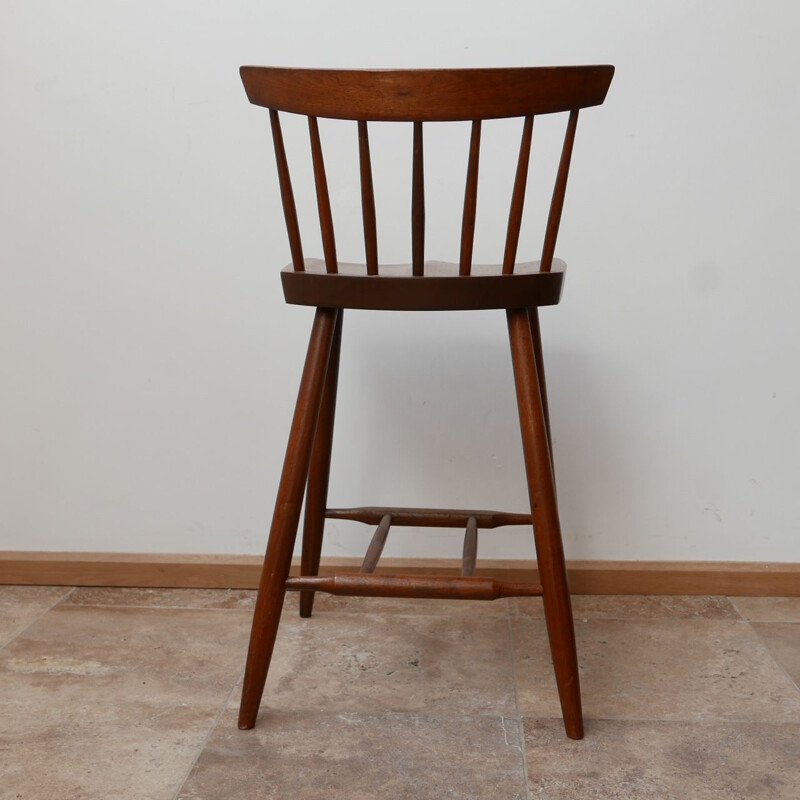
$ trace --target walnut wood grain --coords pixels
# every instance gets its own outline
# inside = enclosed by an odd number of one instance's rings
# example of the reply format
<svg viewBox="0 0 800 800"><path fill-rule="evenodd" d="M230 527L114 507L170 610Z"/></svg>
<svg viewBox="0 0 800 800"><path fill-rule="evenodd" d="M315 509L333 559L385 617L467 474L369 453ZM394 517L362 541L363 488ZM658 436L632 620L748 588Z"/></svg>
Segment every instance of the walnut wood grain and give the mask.
<svg viewBox="0 0 800 800"><path fill-rule="evenodd" d="M484 599L541 594L567 736L581 738L583 730L575 639L557 506L538 309L560 300L565 264L554 258L579 110L603 102L615 69L601 65L580 67L445 70L343 70L242 67L241 74L250 102L270 109L279 180L293 263L280 274L287 302L317 307L316 315L282 473L256 605L240 710L240 727L253 727L272 654L286 588L301 591L301 614L310 613L315 591L368 596ZM506 309L531 514L468 510L370 507L326 509L342 309L431 310ZM472 125L463 210L459 263L425 262L425 171L422 124L450 120L470 120ZM379 265L374 190L367 122L373 120L412 123L411 194L411 266ZM484 119L524 117L502 265L473 264L481 131ZM365 265L339 263L318 123L319 117L357 120ZM540 262L517 262L535 115L570 112L547 222ZM386 575L386 562L376 568L390 526L466 527L460 578L448 576ZM304 259L278 111L307 115L324 260ZM540 584L497 581L476 568L478 529L533 522ZM362 566L366 574L318 576L324 518L357 520L378 526ZM288 578L304 486L308 484L301 577Z"/></svg>
<svg viewBox="0 0 800 800"><path fill-rule="evenodd" d="M477 203L478 177L481 130L481 120L474 120L472 124L468 162L462 225L459 275L464 276L470 276L472 261Z"/></svg>
<svg viewBox="0 0 800 800"><path fill-rule="evenodd" d="M544 416L548 447L550 456L554 488L556 484L555 468L548 398L547 392L540 324L538 308L532 306L528 311L529 322L531 330L533 347L541 398L541 402Z"/></svg>
<svg viewBox="0 0 800 800"><path fill-rule="evenodd" d="M334 229L322 149L317 117L308 118L313 168L323 249L326 267L328 273L334 274L338 271Z"/></svg>
<svg viewBox="0 0 800 800"><path fill-rule="evenodd" d="M301 565L301 575L317 575L320 563L330 470L338 380L344 310L338 309L333 340L325 378L322 401L315 433L307 483L303 530ZM311 616L315 593L308 592L300 594L299 607L300 616L306 618Z"/></svg>
<svg viewBox="0 0 800 800"><path fill-rule="evenodd" d="M551 268L558 233L562 214L571 159L578 119L579 112L577 108L570 112L560 161L546 228L540 267L542 272L548 272Z"/></svg>
<svg viewBox="0 0 800 800"><path fill-rule="evenodd" d="M533 518L535 546L543 591L544 611L566 731L570 738L579 739L583 737L583 727L578 666L572 613L553 477L551 460L529 318L526 309L509 309L507 317L529 495Z"/></svg>
<svg viewBox="0 0 800 800"><path fill-rule="evenodd" d="M509 213L509 217L502 270L503 274L512 274L514 270L517 254L527 183L534 120L533 116L527 116L524 121L511 204Z"/></svg>
<svg viewBox="0 0 800 800"><path fill-rule="evenodd" d="M337 575L325 577L300 577L286 579L286 589L290 591L319 591L335 595L374 597L489 600L521 596L541 596L542 588L536 584L509 583L481 577L433 577L374 575Z"/></svg>
<svg viewBox="0 0 800 800"><path fill-rule="evenodd" d="M422 122L416 121L413 124L412 184L412 272L414 276L422 276L424 272L425 225L424 159Z"/></svg>
<svg viewBox="0 0 800 800"><path fill-rule="evenodd" d="M306 115L344 119L387 121L447 121L530 116L598 105L603 103L615 69L609 65L591 66L429 70L363 70L299 69L278 67L242 66L240 73L249 100L252 104Z"/></svg>
<svg viewBox="0 0 800 800"><path fill-rule="evenodd" d="M300 271L304 270L304 259L300 233L290 175L278 112L271 108L269 113L278 174L280 191L294 269Z"/></svg>
<svg viewBox="0 0 800 800"><path fill-rule="evenodd" d="M321 404L324 381L334 334L337 312L333 309L318 309L316 312L292 423L272 521L255 610L245 671L239 718L239 728L252 728L256 718L276 637L300 514L304 490L308 474L315 430Z"/></svg>
<svg viewBox="0 0 800 800"><path fill-rule="evenodd" d="M340 519L356 521L367 524L379 524L386 514L391 516L392 526L437 527L465 528L471 518L475 519L478 528L489 529L510 525L531 525L532 519L530 513L514 513L494 511L416 508L376 507L358 507L354 508L331 508L326 511L326 517L330 519Z"/></svg>
<svg viewBox="0 0 800 800"><path fill-rule="evenodd" d="M554 258L550 272L541 272L539 262L517 263L514 275L503 275L500 265L472 265L471 276L459 276L459 264L427 261L424 266L424 274L415 274L412 265L381 265L379 277L367 275L364 264L338 264L338 275L328 275L323 261L306 259L303 273L288 267L280 272L286 303L327 307L417 311L499 309L513 306L532 307L558 304L562 293L566 263Z"/></svg>
<svg viewBox="0 0 800 800"><path fill-rule="evenodd" d="M378 254L376 217L371 160L367 122L359 119L358 124L359 156L363 223L365 243L366 273L370 275L378 275Z"/></svg>

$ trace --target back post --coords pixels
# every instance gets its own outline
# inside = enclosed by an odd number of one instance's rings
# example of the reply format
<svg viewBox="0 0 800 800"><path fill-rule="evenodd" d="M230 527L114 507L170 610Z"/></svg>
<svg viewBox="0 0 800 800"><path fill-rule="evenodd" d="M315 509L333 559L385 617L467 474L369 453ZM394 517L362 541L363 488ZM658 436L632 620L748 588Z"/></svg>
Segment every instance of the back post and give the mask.
<svg viewBox="0 0 800 800"><path fill-rule="evenodd" d="M424 178L423 130L421 121L413 121L413 128L412 205L412 275L421 277L424 273L425 216Z"/></svg>
<svg viewBox="0 0 800 800"><path fill-rule="evenodd" d="M551 268L559 229L571 159L578 119L579 109L573 109L570 113L567 125L559 166L547 223L541 261L540 271L549 272Z"/></svg>
<svg viewBox="0 0 800 800"><path fill-rule="evenodd" d="M304 271L304 259L297 215L291 181L279 117L277 109L270 109L269 113L283 209L287 230L294 269L298 271Z"/></svg>

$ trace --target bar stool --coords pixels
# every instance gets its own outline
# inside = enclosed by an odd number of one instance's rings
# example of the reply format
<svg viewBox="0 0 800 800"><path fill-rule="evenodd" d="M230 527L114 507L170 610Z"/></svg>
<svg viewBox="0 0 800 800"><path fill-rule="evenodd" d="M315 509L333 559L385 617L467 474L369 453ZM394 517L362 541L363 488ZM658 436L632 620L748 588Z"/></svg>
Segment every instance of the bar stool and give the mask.
<svg viewBox="0 0 800 800"><path fill-rule="evenodd" d="M538 307L559 303L566 264L554 257L579 109L602 104L614 73L612 65L570 67L419 70L341 70L241 67L241 75L250 103L268 108L292 263L280 272L286 302L316 308L264 561L253 622L240 708L239 727L247 730L255 724L273 650L286 590L300 591L300 614L310 617L315 591L341 595L491 600L503 597L541 595L566 733L576 739L584 736L576 648L555 490ZM344 308L417 311L495 309L506 310L531 514L465 510L373 507L328 509L327 494ZM423 123L460 120L472 122L458 264L426 263L424 257L425 222L423 152ZM370 121L406 122L413 124L412 182L412 264L405 266L380 265L368 127ZM487 267L472 264L482 120L521 117L522 133L502 264ZM356 121L365 247L364 265L339 263L318 123L319 117ZM519 263L517 254L535 115L568 112L568 120L539 262ZM462 575L430 577L372 574L392 526L462 527L466 530ZM324 259L305 259L278 112L307 115ZM474 576L478 529L532 523L541 585L500 581ZM324 519L349 519L377 526L360 573L318 576ZM288 577L304 495L305 511L300 577Z"/></svg>

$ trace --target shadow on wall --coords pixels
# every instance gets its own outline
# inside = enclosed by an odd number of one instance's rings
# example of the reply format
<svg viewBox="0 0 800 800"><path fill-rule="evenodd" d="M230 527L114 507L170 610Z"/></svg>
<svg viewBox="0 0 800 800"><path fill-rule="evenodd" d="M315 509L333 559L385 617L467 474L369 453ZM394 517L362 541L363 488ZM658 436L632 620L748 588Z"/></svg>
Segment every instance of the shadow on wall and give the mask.
<svg viewBox="0 0 800 800"><path fill-rule="evenodd" d="M342 356L342 373L332 469L330 505L379 505L484 508L525 512L528 502L512 371L504 313L475 314L477 325L470 326L470 314L446 314L441 325L404 314L404 321L387 323L396 330L384 339L382 325L370 336L371 325L352 312L345 325ZM636 376L608 374L614 365L598 363L596 357L548 343L545 330L545 352L561 513L568 554L574 558L591 558L592 539L608 526L592 512L601 498L618 497L621 504L646 465L630 462L630 440L638 434L627 429L606 387L625 385ZM525 557L527 553L515 552L495 557ZM621 435L627 440L625 449L615 446Z"/></svg>

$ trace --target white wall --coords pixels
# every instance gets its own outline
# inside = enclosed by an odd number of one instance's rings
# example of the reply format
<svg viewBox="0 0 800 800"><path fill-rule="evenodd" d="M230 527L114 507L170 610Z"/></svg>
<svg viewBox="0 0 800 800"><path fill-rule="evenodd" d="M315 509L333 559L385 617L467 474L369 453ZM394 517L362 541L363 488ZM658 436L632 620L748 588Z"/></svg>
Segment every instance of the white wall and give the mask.
<svg viewBox="0 0 800 800"><path fill-rule="evenodd" d="M258 553L263 549L312 312L283 304L277 270L288 258L264 111L247 105L236 71L241 63L336 66L449 66L615 63L618 71L606 105L582 115L558 254L571 264L563 304L542 313L567 554L574 558L800 561L800 453L797 187L800 183L797 8L786 2L469 2L188 2L33 1L4 3L0 15L0 270L0 453L0 549ZM331 501L337 504L435 504L524 509L526 501L503 314L425 316L350 313L346 325ZM465 135L429 189L430 234L429 255L444 259L463 181ZM481 185L479 258L495 258L509 187L502 180ZM461 534L442 531L391 536L387 554L459 555ZM407 248L407 187L380 200L390 256ZM481 535L482 556L530 557L530 534L511 530ZM370 531L332 523L326 553L361 554ZM336 178L353 153L333 165L332 198L341 219L358 201ZM514 154L489 141L485 164L512 164ZM358 257L356 234L344 231L340 250ZM385 161L384 176L405 178L405 166ZM344 131L330 128L328 141L344 146ZM524 244L533 253L539 236L526 230Z"/></svg>

